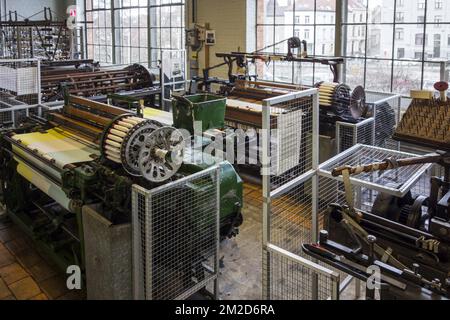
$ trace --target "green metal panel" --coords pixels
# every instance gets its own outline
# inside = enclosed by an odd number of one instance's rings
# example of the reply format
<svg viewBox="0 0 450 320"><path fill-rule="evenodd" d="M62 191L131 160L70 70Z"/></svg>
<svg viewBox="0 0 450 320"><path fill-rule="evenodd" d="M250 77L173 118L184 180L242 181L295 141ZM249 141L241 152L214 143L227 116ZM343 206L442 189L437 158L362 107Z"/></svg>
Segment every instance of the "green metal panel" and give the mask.
<svg viewBox="0 0 450 320"><path fill-rule="evenodd" d="M202 132L212 129L223 128L225 124L225 120L226 98L224 97L208 94L197 94L199 95L181 96L174 96L172 100L174 125L176 128L188 130L191 134L194 134L194 121L202 121Z"/></svg>

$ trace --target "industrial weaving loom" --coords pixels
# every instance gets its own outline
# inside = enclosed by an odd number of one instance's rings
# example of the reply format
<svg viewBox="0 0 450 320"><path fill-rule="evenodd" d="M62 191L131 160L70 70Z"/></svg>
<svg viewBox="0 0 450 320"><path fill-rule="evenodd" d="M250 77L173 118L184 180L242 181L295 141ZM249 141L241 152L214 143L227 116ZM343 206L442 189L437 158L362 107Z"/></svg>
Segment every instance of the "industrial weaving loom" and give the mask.
<svg viewBox="0 0 450 320"><path fill-rule="evenodd" d="M441 92L440 99L435 98L433 92L425 91L412 91L413 100L397 129L394 138L421 146L439 148L437 152L422 156L405 156L391 150L377 149L377 158L370 158L368 154L354 148L352 155L331 160L329 164L339 164L329 174L342 185L338 186L337 193L343 193L346 204L331 203L325 215L326 222L318 243L302 245L305 253L358 279L375 284L366 288L366 299L376 299L377 290L380 299L447 300L450 296L450 145L448 133L450 111L446 93L448 85L439 83L435 87ZM419 175L423 170L423 165L438 164L440 174L427 178ZM379 278L373 280L375 268L380 271ZM362 210L360 206L371 207ZM371 196L363 198L363 194ZM344 163L345 159L351 163Z"/></svg>
<svg viewBox="0 0 450 320"><path fill-rule="evenodd" d="M41 250L50 255L59 267L64 270L70 265L78 265L84 270L86 258L84 251L87 236L83 230L83 211L86 206L95 207L98 214L112 225L125 225L130 223L133 213L131 209L131 191L133 185L149 190L165 185L170 189L171 183L207 169L213 164L187 162L185 154L189 154L189 137L183 137L175 127L156 121L161 119L168 122L159 110L150 109L144 112L150 118L142 118L127 110L75 96L66 95L64 109L46 114L45 118L32 116L17 129L6 131L1 138L0 158L2 163L1 178L6 207L10 218L29 234ZM230 237L237 234L237 228L242 222L241 210L242 204L242 181L228 162L220 164L220 237ZM200 195L209 190L199 182L177 187L177 191L192 195L185 199L183 204L194 216L196 211L195 195ZM162 226L157 226L169 235L171 228L188 228L184 226ZM186 223L195 217L175 217ZM183 275L188 283L191 276L186 271ZM169 207L165 215L173 215ZM191 245L196 246L193 239ZM197 257L199 261L205 258Z"/></svg>

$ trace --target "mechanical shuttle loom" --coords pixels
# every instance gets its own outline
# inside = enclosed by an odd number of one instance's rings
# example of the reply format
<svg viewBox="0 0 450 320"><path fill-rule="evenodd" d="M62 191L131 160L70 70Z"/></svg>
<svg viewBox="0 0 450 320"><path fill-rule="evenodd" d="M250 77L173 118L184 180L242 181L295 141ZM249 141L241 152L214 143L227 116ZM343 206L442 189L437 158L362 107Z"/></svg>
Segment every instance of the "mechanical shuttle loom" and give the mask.
<svg viewBox="0 0 450 320"><path fill-rule="evenodd" d="M44 118L33 116L16 129L6 131L1 137L0 157L2 164L1 176L5 204L10 217L31 236L41 249L51 256L62 269L74 264L84 266L84 239L82 217L82 206L96 204L100 214L114 225L130 223L132 213L131 206L132 185L138 185L149 190L206 169L210 164L203 163L186 163L184 154L189 153L189 137L184 136L175 127L164 125L159 121L139 117L128 110L66 94L64 109L47 113ZM220 195L220 229L222 237L231 237L237 233L237 228L242 222L241 210L242 202L242 181L229 163L222 163L221 168ZM191 184L186 188L193 193L202 192L202 187ZM196 206L195 201L187 199L183 205Z"/></svg>

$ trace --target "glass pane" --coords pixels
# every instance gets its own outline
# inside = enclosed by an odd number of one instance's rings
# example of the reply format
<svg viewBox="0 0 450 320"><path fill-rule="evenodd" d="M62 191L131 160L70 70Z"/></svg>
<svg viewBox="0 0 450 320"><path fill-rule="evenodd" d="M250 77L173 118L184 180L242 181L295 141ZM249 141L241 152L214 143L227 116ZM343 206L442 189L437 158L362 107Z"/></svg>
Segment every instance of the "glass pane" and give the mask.
<svg viewBox="0 0 450 320"><path fill-rule="evenodd" d="M397 12L396 17L396 22L415 23L420 23L424 21L425 10L425 6L426 0L398 0L396 8Z"/></svg>
<svg viewBox="0 0 450 320"><path fill-rule="evenodd" d="M278 25L285 24L289 24L298 23L293 17L294 17L294 6L293 1L279 0L275 0L275 15L272 19L273 23ZM296 11L295 14L296 18L300 16L300 12ZM314 8L311 9L314 10Z"/></svg>
<svg viewBox="0 0 450 320"><path fill-rule="evenodd" d="M130 29L130 42L131 46L135 47L139 47L140 45L140 34L139 29Z"/></svg>
<svg viewBox="0 0 450 320"><path fill-rule="evenodd" d="M423 82L424 89L434 90L434 87L433 87L435 83L441 80L441 68L446 68L441 66L441 63L425 63L424 74L424 84Z"/></svg>
<svg viewBox="0 0 450 320"><path fill-rule="evenodd" d="M150 46L153 48L159 48L161 47L160 40L160 36L159 29L152 29L154 28L150 29Z"/></svg>
<svg viewBox="0 0 450 320"><path fill-rule="evenodd" d="M182 37L183 33L181 32L184 30L176 28L172 28L171 35L171 48L176 49L182 49Z"/></svg>
<svg viewBox="0 0 450 320"><path fill-rule="evenodd" d="M161 13L160 17L161 21L161 27L170 27L171 23L171 7L161 7Z"/></svg>
<svg viewBox="0 0 450 320"><path fill-rule="evenodd" d="M334 26L335 14L335 1L318 1L316 2L317 8L316 13L312 20L312 23L321 24L319 25L328 24L333 24Z"/></svg>
<svg viewBox="0 0 450 320"><path fill-rule="evenodd" d="M128 12L130 12L131 17L131 27L139 27L139 9L132 9Z"/></svg>
<svg viewBox="0 0 450 320"><path fill-rule="evenodd" d="M106 12L105 10L105 27L110 28L111 28L111 22L112 24L111 17L111 11L107 10Z"/></svg>
<svg viewBox="0 0 450 320"><path fill-rule="evenodd" d="M346 56L357 57L365 57L365 50L366 42L365 35L366 25L350 25L346 27L347 29L347 39L346 52Z"/></svg>
<svg viewBox="0 0 450 320"><path fill-rule="evenodd" d="M316 64L314 68L314 83L322 82L323 81L329 82L333 82L333 75L329 67L329 66L318 64Z"/></svg>
<svg viewBox="0 0 450 320"><path fill-rule="evenodd" d="M270 45L275 43L279 43L273 49L275 53L286 54L287 54L288 50L288 46L287 41L283 41L288 39L294 35L293 26L275 26L275 37L274 41L270 42L266 42L266 45Z"/></svg>
<svg viewBox="0 0 450 320"><path fill-rule="evenodd" d="M271 44L275 43L274 38L274 26L258 26L257 29L257 49L260 50ZM274 48L269 48L271 49L262 50L265 52L273 52Z"/></svg>
<svg viewBox="0 0 450 320"><path fill-rule="evenodd" d="M140 30L139 28L139 33L140 41L139 46L142 47L147 47L148 41L148 33L146 28L141 28Z"/></svg>
<svg viewBox="0 0 450 320"><path fill-rule="evenodd" d="M161 37L161 48L166 49L171 49L171 29L169 28L163 28L165 29L160 29Z"/></svg>
<svg viewBox="0 0 450 320"><path fill-rule="evenodd" d="M274 16L275 16L274 11L275 5L274 1L268 0L258 0L257 7L257 24L274 24L275 21Z"/></svg>
<svg viewBox="0 0 450 320"><path fill-rule="evenodd" d="M122 29L122 34L121 36L123 45L130 46L131 44L131 30L128 28L124 29Z"/></svg>
<svg viewBox="0 0 450 320"><path fill-rule="evenodd" d="M423 50L422 41L423 27L419 27L415 24L410 25L403 24L401 25L397 25L395 31L395 44L394 59L412 59L421 60ZM418 36L417 45L416 43L416 35L420 35Z"/></svg>
<svg viewBox="0 0 450 320"><path fill-rule="evenodd" d="M391 92L391 83L392 65L392 61L380 60L368 60L367 63L366 77L366 81L365 88L369 90L385 92Z"/></svg>
<svg viewBox="0 0 450 320"><path fill-rule="evenodd" d="M172 27L179 26L177 27L182 26L182 22L183 14L182 6L172 6L171 9L171 25Z"/></svg>
<svg viewBox="0 0 450 320"><path fill-rule="evenodd" d="M309 86L313 86L314 82L314 75L313 64L309 63L303 63L295 62L294 65L294 77L293 82L296 84L300 84Z"/></svg>
<svg viewBox="0 0 450 320"><path fill-rule="evenodd" d="M260 60L256 61L256 70L259 78L265 80L269 81L273 81L274 77L274 71L273 64L264 63L263 61L258 61Z"/></svg>
<svg viewBox="0 0 450 320"><path fill-rule="evenodd" d="M428 42L425 51L427 60L436 60L449 59L450 55L450 25L446 25L442 24L438 25L434 24L427 25Z"/></svg>
<svg viewBox="0 0 450 320"><path fill-rule="evenodd" d="M140 51L140 62L143 63L148 61L148 50L145 48L141 48Z"/></svg>
<svg viewBox="0 0 450 320"><path fill-rule="evenodd" d="M139 48L131 48L131 63L136 63L140 62L139 53Z"/></svg>
<svg viewBox="0 0 450 320"><path fill-rule="evenodd" d="M334 56L335 34L335 26L316 26L316 36L315 55L328 56Z"/></svg>
<svg viewBox="0 0 450 320"><path fill-rule="evenodd" d="M421 71L422 65L420 62L406 61L408 62L400 61L394 61L393 86L393 92L409 95L411 89L420 89L421 85Z"/></svg>
<svg viewBox="0 0 450 320"><path fill-rule="evenodd" d="M378 0L369 0L368 7L368 23L393 23L394 19L394 1Z"/></svg>
<svg viewBox="0 0 450 320"><path fill-rule="evenodd" d="M450 14L449 16L450 8L450 2L447 0L430 0L427 9L427 21L430 22L434 23L436 19L441 19L442 22L450 22Z"/></svg>
<svg viewBox="0 0 450 320"><path fill-rule="evenodd" d="M292 82L292 80L293 66L291 62L282 62L276 61L278 62L274 62L275 74L274 81L279 82L293 83Z"/></svg>
<svg viewBox="0 0 450 320"><path fill-rule="evenodd" d="M345 83L353 87L360 85L364 86L364 60L362 59L347 59L346 62L346 66Z"/></svg>
<svg viewBox="0 0 450 320"><path fill-rule="evenodd" d="M367 0L355 0L353 1L348 1L348 11L347 18L345 22L350 23L366 23L367 17Z"/></svg>
<svg viewBox="0 0 450 320"><path fill-rule="evenodd" d="M367 57L385 58L392 59L392 49L393 25L369 25L368 28L367 51Z"/></svg>

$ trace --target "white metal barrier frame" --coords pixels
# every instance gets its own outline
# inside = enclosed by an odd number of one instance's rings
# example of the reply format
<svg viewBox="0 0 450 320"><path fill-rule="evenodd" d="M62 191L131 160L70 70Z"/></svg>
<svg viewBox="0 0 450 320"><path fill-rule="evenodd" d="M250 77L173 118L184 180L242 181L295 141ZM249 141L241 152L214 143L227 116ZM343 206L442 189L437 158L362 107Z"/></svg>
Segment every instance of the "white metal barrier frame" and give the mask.
<svg viewBox="0 0 450 320"><path fill-rule="evenodd" d="M366 103L372 116L358 123L336 122L337 155L338 154L358 144L372 145L380 147L385 147L389 149L399 150L400 146L399 142L393 141L392 137L389 137L380 130L384 126L391 121L395 119L395 126L397 126L401 118L401 95L389 93L385 93L373 91L366 91ZM395 114L391 115L395 118L386 118L388 110L380 111L384 104L390 105L389 106Z"/></svg>
<svg viewBox="0 0 450 320"><path fill-rule="evenodd" d="M337 153L338 154L346 150L359 143L371 145L375 145L375 118L372 117L357 123L337 122L336 123Z"/></svg>
<svg viewBox="0 0 450 320"><path fill-rule="evenodd" d="M133 291L134 299L139 300L171 299L176 300L186 299L201 289L213 284L214 298L219 299L218 275L219 271L220 212L220 175L221 169L220 164L154 189L149 190L137 185L133 185L132 196L132 225L133 277ZM171 190L176 192L176 196L165 197L164 204L193 197L184 191L187 184L201 183L202 191L202 198L197 197L195 200L196 206L202 206L201 215L196 221L198 228L193 227L186 232L186 228L176 227L178 231L170 229L176 223L161 212L156 212L161 205L154 208L153 204L162 198L156 199L162 194L166 194ZM201 266L200 273L204 273L204 279L198 279L198 284L180 285L180 279L173 280L171 277L163 276L175 282L173 289L171 283L159 280L162 273L167 271L167 265L175 264L182 269L177 272L193 270L192 261L189 257L190 251L197 251L202 250L202 258L208 261L196 261L197 266ZM176 256L165 251L166 241L159 246L155 230L165 230L171 237L172 247L175 246ZM198 215L198 207L194 208L183 206L169 209L179 210L177 219L188 219L193 209ZM197 238L201 237L201 241L195 249L187 250L193 233L198 233ZM154 262L171 259L166 265L155 267ZM209 188L210 193L204 190ZM159 259L158 254L163 257ZM166 272L170 275L174 273Z"/></svg>
<svg viewBox="0 0 450 320"><path fill-rule="evenodd" d="M32 111L40 117L42 113L41 96L41 60L32 58L30 59L0 59L0 67L4 66L0 72L0 97L1 104L0 111L0 128L5 127L16 127L22 119L19 117L28 117ZM20 96L26 97L26 96L36 95L31 101L27 101L24 97L23 100L17 100L17 106L8 102ZM27 67L26 73L12 72L9 71L18 70L22 67L23 68ZM35 72L30 72L30 68L36 69ZM3 76L2 72L6 73ZM19 90L22 86L23 88Z"/></svg>
<svg viewBox="0 0 450 320"><path fill-rule="evenodd" d="M310 239L296 239L295 247L303 241L317 242L319 225L317 203L318 179L316 172L319 165L319 112L318 89L314 88L268 99L263 101L262 138L262 165L263 195L263 259L262 263L263 275L263 299L289 299L298 300L339 299L339 291L340 275L336 272L323 267L315 262L302 256L300 245L296 251L292 246L288 249L275 244L272 238L272 212L275 201L281 197L289 197L289 193L298 188L302 188L302 199L307 197L311 206L307 212L311 212L310 220L310 229L307 237ZM289 104L296 101L305 101L308 106L308 115L301 111L300 122L293 130L303 130L302 124L304 117L308 116L308 137L311 149L303 155L299 149L294 151L306 158L309 163L296 171L293 179L280 180L273 177L279 173L273 171L273 125L272 121L273 109L278 105ZM274 284L272 278L277 276L282 280ZM285 282L283 288L277 289L277 284ZM305 195L304 189L312 190L309 195ZM303 143L306 138L302 137Z"/></svg>
<svg viewBox="0 0 450 320"><path fill-rule="evenodd" d="M165 49L161 51L161 78L160 80L162 93L161 94L161 102L163 110L170 110L171 96L173 92L185 92L187 85L187 63L186 50L182 49ZM179 74L175 73L179 71Z"/></svg>
<svg viewBox="0 0 450 320"><path fill-rule="evenodd" d="M415 157L416 154L409 153L372 146L358 144L344 151L333 158L319 165L317 172L319 179L319 184L317 187L317 205L318 215L323 215L331 203L345 203L346 199L344 185L342 177L334 177L331 173L332 169L344 165L348 165L365 164L380 161L387 158L393 158L397 159ZM424 164L399 169L397 172L392 170L384 172L384 176L388 176L392 182L395 178L399 186L395 188L380 182L384 177L376 173L369 173L350 178L351 185L353 190L355 208L366 211L371 209L375 198L380 193L389 194L398 197L404 197L409 191L413 191L419 194L423 194L428 191L432 165L430 164ZM361 280L343 273L341 274L342 282L338 291L341 293L348 287L353 280L355 281L355 298L361 297Z"/></svg>

